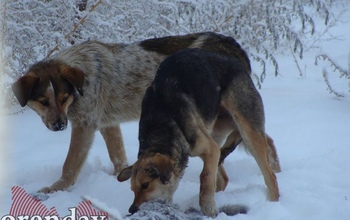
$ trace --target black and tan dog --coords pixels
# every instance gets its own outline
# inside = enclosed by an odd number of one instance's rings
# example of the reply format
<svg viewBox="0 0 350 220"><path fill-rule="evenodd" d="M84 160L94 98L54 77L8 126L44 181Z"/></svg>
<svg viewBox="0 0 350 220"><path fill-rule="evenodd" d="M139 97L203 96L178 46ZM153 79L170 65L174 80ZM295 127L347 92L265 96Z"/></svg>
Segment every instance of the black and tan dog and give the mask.
<svg viewBox="0 0 350 220"><path fill-rule="evenodd" d="M34 64L23 77L19 78L11 87L21 106L27 105L39 114L43 122L50 130L57 131L65 129L69 119L72 127L71 140L68 154L63 167L61 178L49 187L45 187L40 191L46 193L65 189L73 184L87 156L93 141L95 132L99 130L105 140L110 158L114 166L114 173L117 174L127 163L124 147L119 124L131 120L137 120L140 116L142 99L146 89L151 83L159 65L167 56L185 48L202 48L239 59L243 63L247 73L250 73L249 59L238 43L233 38L209 32L177 36L172 36L160 38L150 39L130 44L109 44L93 41L75 45L58 53L54 56Z"/></svg>
<svg viewBox="0 0 350 220"><path fill-rule="evenodd" d="M268 196L271 201L277 201L279 197L279 191L277 181L269 162L269 152L273 151L270 164L275 164L276 171L280 171L275 148L271 139L265 134L264 125L264 113L262 100L251 79L243 63L238 59L217 54L201 49L185 49L165 59L161 64L151 86L147 89L142 104L142 109L139 127L139 147L138 159L133 165L122 170L118 177L118 181L125 181L131 177L131 188L136 196L129 210L132 213L137 211L139 206L144 202L156 199L162 199L171 203L173 195L186 168L189 156L199 156L204 162L203 169L200 175L200 206L203 213L208 216L215 217L218 211L214 198L216 187L218 167L220 156L220 147L214 139L213 134L230 132L222 151L235 147L240 139L237 135L242 138L246 148L254 157L262 172L268 189ZM223 172L223 166L219 172ZM227 182L221 184L226 186Z"/></svg>

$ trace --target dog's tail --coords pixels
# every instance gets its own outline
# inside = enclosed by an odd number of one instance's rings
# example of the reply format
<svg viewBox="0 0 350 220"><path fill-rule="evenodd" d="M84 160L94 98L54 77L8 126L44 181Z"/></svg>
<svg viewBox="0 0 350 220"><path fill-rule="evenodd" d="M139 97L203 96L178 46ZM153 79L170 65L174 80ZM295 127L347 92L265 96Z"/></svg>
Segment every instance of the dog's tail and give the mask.
<svg viewBox="0 0 350 220"><path fill-rule="evenodd" d="M242 205L226 205L219 208L219 212L225 213L228 216L233 216L239 214L247 214L248 210L248 209L246 206ZM198 216L202 215L201 211L200 211L195 208L191 207L185 212L188 216L192 217L194 216ZM195 219L194 217L193 219Z"/></svg>
<svg viewBox="0 0 350 220"><path fill-rule="evenodd" d="M246 206L242 205L226 205L221 207L220 206L219 211L225 213L226 215L231 216L239 214L247 214L248 210L248 208Z"/></svg>

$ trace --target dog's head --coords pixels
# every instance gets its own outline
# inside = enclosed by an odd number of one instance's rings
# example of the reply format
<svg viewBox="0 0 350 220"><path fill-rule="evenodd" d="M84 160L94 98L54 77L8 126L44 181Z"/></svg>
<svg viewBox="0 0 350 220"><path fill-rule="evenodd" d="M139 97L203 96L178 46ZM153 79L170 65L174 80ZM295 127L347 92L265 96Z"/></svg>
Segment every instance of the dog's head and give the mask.
<svg viewBox="0 0 350 220"><path fill-rule="evenodd" d="M170 157L157 153L152 156L142 157L137 160L134 165L124 168L120 173L117 178L121 182L126 180L131 177L131 189L134 193L135 197L132 205L130 206L129 211L130 213L134 213L138 211L140 205L145 202L155 200L163 200L166 202L172 202L173 195L177 188L180 179L180 175L176 175L174 171L174 167L175 163Z"/></svg>
<svg viewBox="0 0 350 220"><path fill-rule="evenodd" d="M80 95L83 95L84 74L80 69L67 66L67 65L52 61L42 61L32 66L26 74L18 79L12 86L12 90L17 99L22 107L27 105L41 116L43 122L50 130L55 131L64 130L67 126L67 113L69 106L73 103L77 89Z"/></svg>

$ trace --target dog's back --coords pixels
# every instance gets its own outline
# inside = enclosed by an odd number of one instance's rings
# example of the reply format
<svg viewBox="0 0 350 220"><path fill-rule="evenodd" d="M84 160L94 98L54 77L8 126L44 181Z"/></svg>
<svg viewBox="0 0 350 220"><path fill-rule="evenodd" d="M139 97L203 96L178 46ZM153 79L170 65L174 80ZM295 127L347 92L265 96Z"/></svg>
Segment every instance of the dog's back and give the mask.
<svg viewBox="0 0 350 220"><path fill-rule="evenodd" d="M168 106L170 110L178 111L177 108L182 106L188 102L188 100L183 100L185 96L190 98L195 102L196 106L206 120L211 121L217 114L221 95L225 93L229 85L235 80L235 83L244 84L250 84L251 78L246 74L246 70L240 61L234 58L221 55L204 50L192 48L194 49L185 49L169 57L162 62L157 72L152 86L157 97L167 103L162 103Z"/></svg>
<svg viewBox="0 0 350 220"><path fill-rule="evenodd" d="M180 36L176 38L170 37L172 36L152 39L148 39L140 42L140 46L144 48L145 50L157 52L157 53L167 55L171 55L180 50L186 48L199 48L209 50L209 51L228 56L233 57L241 61L246 69L247 73L251 74L251 68L249 59L245 51L241 48L240 44L236 42L234 38L223 35L217 33L209 32L202 32L204 33L191 34Z"/></svg>
<svg viewBox="0 0 350 220"><path fill-rule="evenodd" d="M206 127L210 125L217 117L222 99L234 84L241 84L236 87L256 90L244 65L238 59L210 52L206 50L192 48L182 50L167 58L160 65L151 87L147 90L143 101L140 125L140 137L143 141L140 146L140 149L151 146L155 148L155 144L145 143L144 140L150 140L150 133L155 133L158 127L164 132L155 139L159 143L163 142L158 139L164 137L163 133L170 132L169 137L173 137L180 138L181 135L174 135L177 131L165 128L170 124L169 120L173 120L177 125L185 136L187 142L191 145L195 138L196 132L198 125ZM250 97L230 97L238 100L242 99ZM167 136L164 141L171 142Z"/></svg>

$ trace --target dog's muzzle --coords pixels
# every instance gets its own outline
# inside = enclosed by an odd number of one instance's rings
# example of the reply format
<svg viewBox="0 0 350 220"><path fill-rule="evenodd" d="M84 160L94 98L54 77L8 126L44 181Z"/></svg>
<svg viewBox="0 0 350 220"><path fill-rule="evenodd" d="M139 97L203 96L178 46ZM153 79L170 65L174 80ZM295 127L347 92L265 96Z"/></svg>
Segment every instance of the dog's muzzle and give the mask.
<svg viewBox="0 0 350 220"><path fill-rule="evenodd" d="M133 214L137 212L139 209L138 207L133 204L132 204L129 209L129 211L128 209L129 213Z"/></svg>
<svg viewBox="0 0 350 220"><path fill-rule="evenodd" d="M53 129L53 131L61 131L65 129L66 128L66 124L68 123L64 122L61 122L63 121L59 120L55 122L52 127Z"/></svg>

